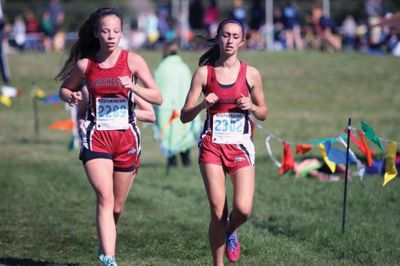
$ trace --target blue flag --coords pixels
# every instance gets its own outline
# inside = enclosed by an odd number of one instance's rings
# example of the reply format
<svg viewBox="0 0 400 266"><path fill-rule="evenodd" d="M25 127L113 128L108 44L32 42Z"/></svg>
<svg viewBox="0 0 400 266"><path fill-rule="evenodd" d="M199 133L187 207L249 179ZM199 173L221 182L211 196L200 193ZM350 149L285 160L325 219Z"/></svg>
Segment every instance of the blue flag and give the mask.
<svg viewBox="0 0 400 266"><path fill-rule="evenodd" d="M57 94L51 94L53 95L49 95L45 97L44 96L43 102L44 104L49 105L58 103L60 100L59 95Z"/></svg>
<svg viewBox="0 0 400 266"><path fill-rule="evenodd" d="M329 160L336 163L337 164L346 164L346 152L339 149L331 146L331 142L327 141L324 144L327 155ZM349 163L356 163L356 159L350 154L349 155Z"/></svg>

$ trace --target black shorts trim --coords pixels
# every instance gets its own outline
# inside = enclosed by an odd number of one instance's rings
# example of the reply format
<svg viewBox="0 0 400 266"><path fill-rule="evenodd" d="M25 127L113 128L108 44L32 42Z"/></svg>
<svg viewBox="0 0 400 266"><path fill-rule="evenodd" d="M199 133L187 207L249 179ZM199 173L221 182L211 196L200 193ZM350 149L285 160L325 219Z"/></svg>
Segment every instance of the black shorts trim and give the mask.
<svg viewBox="0 0 400 266"><path fill-rule="evenodd" d="M249 153L245 146L243 144L239 144L239 146L245 153L249 159L250 161L250 157L251 158Z"/></svg>
<svg viewBox="0 0 400 266"><path fill-rule="evenodd" d="M134 172L136 168L136 165L134 165L128 168L114 167L114 171L125 172Z"/></svg>
<svg viewBox="0 0 400 266"><path fill-rule="evenodd" d="M83 163L84 164L90 160L99 158L108 159L112 160L112 155L107 153L95 152L89 150L83 147L83 148L80 153L79 158Z"/></svg>

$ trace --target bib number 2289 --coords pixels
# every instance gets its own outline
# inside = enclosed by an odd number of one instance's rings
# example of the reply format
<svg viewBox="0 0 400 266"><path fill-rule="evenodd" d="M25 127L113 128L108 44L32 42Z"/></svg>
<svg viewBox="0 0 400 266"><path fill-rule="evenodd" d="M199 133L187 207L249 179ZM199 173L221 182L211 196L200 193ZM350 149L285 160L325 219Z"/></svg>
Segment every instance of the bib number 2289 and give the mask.
<svg viewBox="0 0 400 266"><path fill-rule="evenodd" d="M123 98L100 98L96 100L96 128L99 130L109 130L126 129L129 127L129 123L128 106L127 99Z"/></svg>

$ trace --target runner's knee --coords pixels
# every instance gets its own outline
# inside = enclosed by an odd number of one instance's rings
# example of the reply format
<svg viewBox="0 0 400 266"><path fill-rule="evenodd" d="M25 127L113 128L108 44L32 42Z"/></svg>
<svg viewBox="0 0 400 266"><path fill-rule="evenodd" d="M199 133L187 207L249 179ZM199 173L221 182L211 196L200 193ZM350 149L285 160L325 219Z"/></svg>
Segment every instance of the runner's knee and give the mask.
<svg viewBox="0 0 400 266"><path fill-rule="evenodd" d="M234 211L236 215L241 221L245 221L249 219L251 215L252 211L251 207L237 207L239 208L235 208Z"/></svg>
<svg viewBox="0 0 400 266"><path fill-rule="evenodd" d="M109 208L109 207L113 208L114 206L114 196L112 191L108 192L101 192L97 193L97 197L98 203L101 207L105 207Z"/></svg>

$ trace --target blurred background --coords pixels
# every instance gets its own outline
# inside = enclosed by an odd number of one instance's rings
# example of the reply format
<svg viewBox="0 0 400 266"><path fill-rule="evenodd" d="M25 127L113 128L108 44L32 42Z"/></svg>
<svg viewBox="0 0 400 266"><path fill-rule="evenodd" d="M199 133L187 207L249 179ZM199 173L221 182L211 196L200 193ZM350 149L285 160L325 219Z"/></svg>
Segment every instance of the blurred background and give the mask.
<svg viewBox="0 0 400 266"><path fill-rule="evenodd" d="M256 1L222 0L218 1L172 0L168 1L120 0L1 0L0 17L2 33L1 58L3 80L0 84L0 265L92 265L96 264L97 240L94 220L96 199L78 159L77 138L72 121L73 113L58 97L59 84L53 80L66 58L80 26L96 8L104 6L119 7L124 14L124 48L140 52L154 74L162 58L162 43L176 38L182 50L179 54L194 73L200 56L206 48L206 42L195 36L214 37L217 23L227 17L236 17L248 28L247 41L240 58L260 70L270 114L266 121L258 122L254 140L257 157L256 170L257 182L253 217L241 230L243 253L240 265L400 265L400 210L399 177L382 187L383 173L368 174L362 179L357 176L356 165L351 165L352 180L349 184L347 229L344 235L340 230L343 201L343 182L343 178L325 181L312 177L296 177L293 171L281 175L266 147L266 141L270 138L270 151L277 161L283 160L283 142L290 143L293 153L295 145L337 136L346 128L348 118L352 118L353 129L360 128L359 121L364 121L374 128L384 145L384 152L368 139L368 143L375 151L374 160L382 162L386 159L389 141L399 143L400 122L399 109L400 59L399 30L400 0L266 0ZM120 265L210 265L211 259L207 242L208 205L197 163L189 167L172 167L168 174L166 161L153 133L152 124L140 124L143 139L140 171L127 201L127 207L119 228L118 252ZM294 159L299 162L311 157L321 159L320 151L316 147L307 154L293 154ZM362 163L367 164L366 156L352 142L351 147ZM193 146L192 157L194 163L198 154Z"/></svg>
<svg viewBox="0 0 400 266"><path fill-rule="evenodd" d="M248 28L247 40L247 49L272 51L288 49L314 49L326 51L357 51L373 54L400 54L399 39L400 19L396 18L400 9L400 1L392 0L321 0L317 1L301 0L294 1L280 0L255 0L251 1L231 0L167 0L152 1L130 0L34 0L2 0L5 37L10 52L34 52L63 51L75 38L80 25L97 7L110 6L120 8L124 15L124 39L122 43L124 48L136 50L145 49L157 49L165 40L178 39L182 49L194 50L203 48L204 42L195 36L214 37L217 23L226 17L236 17ZM390 19L395 19L394 23L390 23Z"/></svg>

